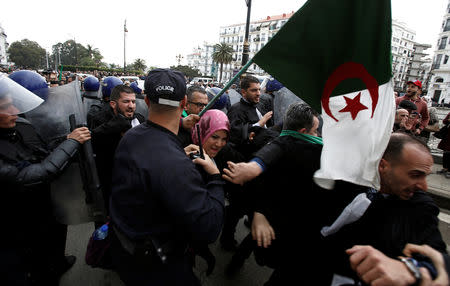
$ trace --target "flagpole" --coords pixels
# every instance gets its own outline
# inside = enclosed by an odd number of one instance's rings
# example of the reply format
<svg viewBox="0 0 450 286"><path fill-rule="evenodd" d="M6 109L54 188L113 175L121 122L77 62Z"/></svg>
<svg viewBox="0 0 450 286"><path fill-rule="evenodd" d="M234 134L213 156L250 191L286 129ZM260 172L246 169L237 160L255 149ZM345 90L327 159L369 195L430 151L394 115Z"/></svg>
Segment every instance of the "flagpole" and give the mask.
<svg viewBox="0 0 450 286"><path fill-rule="evenodd" d="M126 20L125 18L124 29L124 66L123 68L125 74L126 71L126 31L127 33L126 24Z"/></svg>
<svg viewBox="0 0 450 286"><path fill-rule="evenodd" d="M253 59L250 59L241 69L225 86L216 96L212 99L198 115L201 117L204 113L212 107L214 103L222 94L226 92L237 78L239 78L242 73L244 73L253 62Z"/></svg>

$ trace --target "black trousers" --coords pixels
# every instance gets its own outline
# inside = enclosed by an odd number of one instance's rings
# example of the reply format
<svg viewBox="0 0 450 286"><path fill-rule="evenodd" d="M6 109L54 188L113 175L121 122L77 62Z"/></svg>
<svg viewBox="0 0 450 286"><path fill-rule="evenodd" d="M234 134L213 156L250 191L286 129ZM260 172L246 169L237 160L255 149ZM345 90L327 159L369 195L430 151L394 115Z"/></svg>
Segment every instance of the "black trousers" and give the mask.
<svg viewBox="0 0 450 286"><path fill-rule="evenodd" d="M193 272L192 267L192 263L188 254L177 256L169 256L167 263L163 264L157 256L149 258L145 261L130 254L123 248L117 238L114 236L111 247L112 260L116 271L119 275L122 281L128 286L164 285L165 286L201 286L200 282Z"/></svg>

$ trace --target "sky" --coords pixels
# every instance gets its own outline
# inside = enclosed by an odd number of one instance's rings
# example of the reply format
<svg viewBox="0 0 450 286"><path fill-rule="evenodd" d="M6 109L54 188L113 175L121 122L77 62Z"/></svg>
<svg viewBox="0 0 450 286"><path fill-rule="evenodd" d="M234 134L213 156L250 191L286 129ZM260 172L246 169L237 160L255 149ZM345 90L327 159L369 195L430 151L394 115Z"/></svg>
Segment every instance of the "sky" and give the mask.
<svg viewBox="0 0 450 286"><path fill-rule="evenodd" d="M20 1L2 1L1 8L0 24L6 32L8 44L27 38L38 43L50 53L52 45L72 39L86 46L91 45L99 50L104 57L103 62L124 65L124 48L123 29L125 20L127 21L126 62L131 63L138 58L144 59L147 66L166 67L177 64L176 56L181 54L183 58L180 64L186 64L186 55L192 53L193 48L206 42L215 44L219 42L219 27L239 23L245 23L247 14L246 0L151 0L145 1L131 0L121 1L87 0L69 1L30 0ZM426 52L432 56L436 45L448 0L392 0L392 17L403 22L416 32L416 41L433 45ZM263 19L270 15L277 15L297 10L307 1L303 0L252 0L251 13L251 21Z"/></svg>

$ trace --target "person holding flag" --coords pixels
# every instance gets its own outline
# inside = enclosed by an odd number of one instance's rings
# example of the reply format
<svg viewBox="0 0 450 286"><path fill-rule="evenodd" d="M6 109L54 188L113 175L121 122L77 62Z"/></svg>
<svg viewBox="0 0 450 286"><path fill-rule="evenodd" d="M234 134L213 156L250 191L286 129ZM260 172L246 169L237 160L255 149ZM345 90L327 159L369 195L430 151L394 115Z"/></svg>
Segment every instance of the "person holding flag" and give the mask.
<svg viewBox="0 0 450 286"><path fill-rule="evenodd" d="M380 176L384 176L384 183L389 178L393 178L394 174L379 171L380 166L384 164L382 158L390 139L394 121L395 109L391 61L391 37L392 33L391 0L368 0L364 1L352 0L337 1L325 0L309 1L305 3L280 30L249 62L256 63L316 110L321 110L324 123L322 131L323 145L321 156L320 168L314 175L315 182L320 186L327 189L333 189L336 181L342 181L359 186L381 191ZM336 192L336 202L327 198L332 208L343 202L352 189ZM437 236L428 241L433 243L440 252L444 249ZM414 187L408 193L408 197L400 198L406 200L405 205L414 202L408 200L418 188ZM433 222L436 214L430 213L426 215L421 213ZM434 233L439 233L435 224L428 224ZM393 241L393 237L385 236L384 244ZM404 242L414 240L414 235L405 238ZM387 221L399 219L385 215ZM406 281L401 281L390 285L404 285ZM421 154L423 160L430 159L426 154ZM380 222L374 219L375 227ZM425 197L422 203L428 202ZM335 250L343 252L343 248ZM404 247L395 249L401 251ZM409 271L403 264L404 270ZM419 187L426 189L426 185ZM421 234L420 230L414 234ZM370 244L370 239L365 243Z"/></svg>
<svg viewBox="0 0 450 286"><path fill-rule="evenodd" d="M343 1L318 0L306 2L265 46L251 60L269 73L313 108L322 111L323 123L322 134L324 146L321 158L321 167L314 176L316 181L320 186L332 189L334 180L342 180L379 189L379 179L376 169L382 154L387 145L394 121L395 107L392 81L391 52L391 40L392 28L390 0L374 1L347 0Z"/></svg>

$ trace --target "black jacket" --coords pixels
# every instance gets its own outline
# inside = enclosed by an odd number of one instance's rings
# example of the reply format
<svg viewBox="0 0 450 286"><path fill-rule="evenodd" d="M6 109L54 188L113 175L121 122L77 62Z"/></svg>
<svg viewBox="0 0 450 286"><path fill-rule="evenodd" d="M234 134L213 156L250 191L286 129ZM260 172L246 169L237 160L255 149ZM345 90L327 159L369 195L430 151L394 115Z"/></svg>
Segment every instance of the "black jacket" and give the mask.
<svg viewBox="0 0 450 286"><path fill-rule="evenodd" d="M205 182L196 168L184 151L176 135L164 128L148 121L126 132L118 147L114 163L112 191L110 207L112 220L131 239L136 240L143 239L149 236L163 243L169 240L177 239L202 243L213 243L220 233L223 221L224 202L223 183L219 176L210 178Z"/></svg>
<svg viewBox="0 0 450 286"><path fill-rule="evenodd" d="M18 121L15 128L9 129L0 129L0 183L2 187L2 198L3 204L0 209L0 213L3 218L4 227L8 230L8 235L2 236L2 240L7 240L13 243L21 243L25 237L30 237L29 233L34 233L33 229L37 229L47 221L51 221L53 216L50 195L50 182L63 171L64 167L68 164L80 145L77 141L70 139L65 140L53 150L49 150L46 145L29 122L22 120Z"/></svg>
<svg viewBox="0 0 450 286"><path fill-rule="evenodd" d="M371 204L362 217L357 221L344 227L334 234L326 238L327 250L335 272L346 276L353 277L356 275L350 268L347 255L344 251L354 245L370 245L392 258L403 255L402 251L407 243L422 244L426 244L445 254L447 260L446 245L442 238L441 234L438 227L439 220L438 219L439 209L431 197L426 193L418 190L410 200L402 200L395 196L389 196L385 198L381 196Z"/></svg>
<svg viewBox="0 0 450 286"><path fill-rule="evenodd" d="M251 127L251 126L259 121L259 118L256 111L257 107L256 105L248 102L241 98L241 100L231 106L227 113L230 123L231 130L230 131L230 141L236 144L240 144L248 138L248 131ZM264 114L261 112L263 116Z"/></svg>
<svg viewBox="0 0 450 286"><path fill-rule="evenodd" d="M131 120L119 115L120 116L115 115L108 103L107 105L102 105L102 109L94 115L92 117L89 123L89 127L92 135L92 144L93 150L96 156L95 158L98 174L103 191L104 189L105 204L108 208L108 199L111 188L111 177L115 151L124 133L128 131L131 127ZM135 117L142 123L146 120L141 114L135 113Z"/></svg>
<svg viewBox="0 0 450 286"><path fill-rule="evenodd" d="M268 264L275 268L273 279L274 285L283 285L294 279L300 279L306 285L322 285L318 280L323 279L329 281L328 277L318 275L320 271L323 257L323 248L321 244L320 229L323 223L325 211L321 206L321 202L326 196L326 190L320 189L313 181L313 173L319 169L322 145L314 144L289 136L281 136L271 141L269 149L274 150L277 156L264 162L270 165L265 172L252 182L253 186L249 187L253 192L253 210L264 214L275 231L276 238L269 250L258 248L255 254L259 259L264 256ZM268 150L267 146L262 148Z"/></svg>

